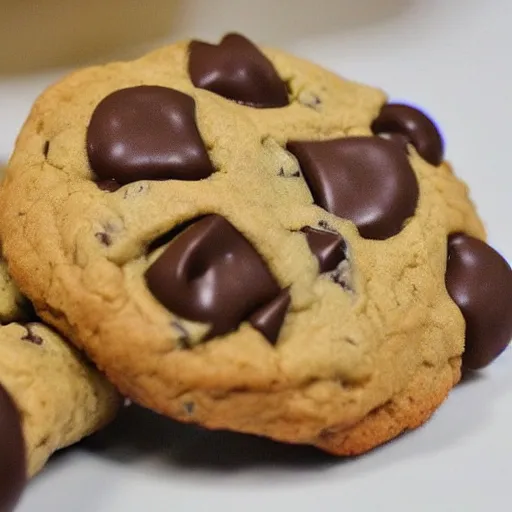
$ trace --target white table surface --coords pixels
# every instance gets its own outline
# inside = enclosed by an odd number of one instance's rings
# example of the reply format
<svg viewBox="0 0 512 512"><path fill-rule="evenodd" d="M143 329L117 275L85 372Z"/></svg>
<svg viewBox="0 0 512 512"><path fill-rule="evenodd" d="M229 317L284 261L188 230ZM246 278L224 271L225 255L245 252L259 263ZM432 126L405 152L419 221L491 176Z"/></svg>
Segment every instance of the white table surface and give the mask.
<svg viewBox="0 0 512 512"><path fill-rule="evenodd" d="M324 510L365 511L467 511L508 510L512 490L512 349L508 350L494 365L470 381L460 385L427 426L356 460L335 460L313 450L283 446L235 434L207 433L184 427L136 409L99 438L60 454L31 484L19 508L20 512L86 512L235 511L253 512L291 510L295 512ZM192 35L215 40L225 31L236 29L259 41L278 46L314 60L347 77L384 87L394 99L406 100L422 106L436 118L446 135L448 156L458 172L471 186L474 198L487 225L491 243L510 260L512 256L511 202L512 186L512 58L512 2L508 0L348 0L283 1L267 0L183 0L177 4L170 40ZM8 157L17 132L38 92L64 72L60 70L17 77L0 76L0 161Z"/></svg>

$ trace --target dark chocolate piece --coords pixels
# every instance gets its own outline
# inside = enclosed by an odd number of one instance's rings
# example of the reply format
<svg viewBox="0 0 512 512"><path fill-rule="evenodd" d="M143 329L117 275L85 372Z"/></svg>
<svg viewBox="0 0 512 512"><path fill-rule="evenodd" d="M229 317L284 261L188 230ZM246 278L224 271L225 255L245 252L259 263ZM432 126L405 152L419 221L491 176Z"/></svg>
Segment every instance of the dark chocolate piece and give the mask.
<svg viewBox="0 0 512 512"><path fill-rule="evenodd" d="M419 110L404 104L387 104L382 109L378 117L372 124L372 129L374 134L384 136L389 134L390 138L395 141L399 140L401 144L404 139L413 145L421 157L434 166L438 166L442 163L444 156L444 142L436 126L432 120ZM397 139L396 135L401 135L403 139Z"/></svg>
<svg viewBox="0 0 512 512"><path fill-rule="evenodd" d="M138 86L115 91L100 102L93 113L87 132L87 150L91 168L101 180L115 180L121 185L140 180L199 180L210 176L214 170L196 124L195 115L195 103L192 97L173 89L157 86Z"/></svg>
<svg viewBox="0 0 512 512"><path fill-rule="evenodd" d="M11 512L15 507L26 483L26 459L25 446L20 415L14 402L4 387L0 383L0 511L5 512Z"/></svg>
<svg viewBox="0 0 512 512"><path fill-rule="evenodd" d="M450 236L448 243L448 256L446 276L446 285L448 292L461 311L466 321L465 348L463 356L463 367L474 370L485 367L501 354L508 345L512 337L512 271L506 260L497 252L484 242L464 234L459 233Z"/></svg>
<svg viewBox="0 0 512 512"><path fill-rule="evenodd" d="M187 220L175 226L170 230L166 232L159 236L150 243L148 247L148 253L150 253L169 243L190 226L199 221L203 217L195 217Z"/></svg>
<svg viewBox="0 0 512 512"><path fill-rule="evenodd" d="M95 237L103 246L108 247L112 245L112 238L110 234L105 232L97 232L96 234L95 232Z"/></svg>
<svg viewBox="0 0 512 512"><path fill-rule="evenodd" d="M251 42L243 36L236 34L228 34L222 40L218 46L199 41L190 42L189 71L192 82L196 87L208 90L226 98L255 108L272 108L283 107L289 104L287 88L266 56Z"/></svg>
<svg viewBox="0 0 512 512"><path fill-rule="evenodd" d="M218 215L207 215L188 227L172 240L157 260L150 266L145 275L148 286L153 295L167 308L174 313L186 319L211 324L211 328L208 334L209 338L235 330L241 322L258 309L273 300L282 291L260 256L248 241L225 219Z"/></svg>
<svg viewBox="0 0 512 512"><path fill-rule="evenodd" d="M333 214L351 220L358 228L360 233L364 238L381 240L394 236L400 232L406 220L414 215L419 195L418 182L405 153L394 143L379 137L350 137L324 141L300 141L288 142L287 149L297 157L316 204Z"/></svg>
<svg viewBox="0 0 512 512"><path fill-rule="evenodd" d="M96 182L96 184L100 190L102 190L108 192L114 192L121 188L121 185L117 182L114 180L111 179L107 180L103 180Z"/></svg>
<svg viewBox="0 0 512 512"><path fill-rule="evenodd" d="M42 337L37 334L34 330L32 325L31 324L27 324L26 323L25 328L27 332L21 339L27 341L36 345L42 345L44 341L43 341Z"/></svg>
<svg viewBox="0 0 512 512"><path fill-rule="evenodd" d="M262 333L270 343L275 344L279 336L280 331L285 319L291 300L290 294L288 289L285 289L275 298L267 304L263 306L250 316L249 321L254 328Z"/></svg>
<svg viewBox="0 0 512 512"><path fill-rule="evenodd" d="M392 142L397 145L406 153L408 152L408 144L410 144L410 140L406 136L399 133L389 133L385 132L387 133L378 134L380 137Z"/></svg>
<svg viewBox="0 0 512 512"><path fill-rule="evenodd" d="M346 259L346 244L343 238L339 234L328 231L320 230L307 226L301 230L306 236L307 242L311 251L318 260L320 273L328 272L336 269L341 262Z"/></svg>

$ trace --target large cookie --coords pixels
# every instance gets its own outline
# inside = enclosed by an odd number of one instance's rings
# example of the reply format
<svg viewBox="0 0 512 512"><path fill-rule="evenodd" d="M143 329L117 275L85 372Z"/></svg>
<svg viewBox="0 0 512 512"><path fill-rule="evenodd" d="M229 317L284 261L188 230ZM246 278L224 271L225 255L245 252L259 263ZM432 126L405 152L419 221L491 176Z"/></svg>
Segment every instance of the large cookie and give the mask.
<svg viewBox="0 0 512 512"><path fill-rule="evenodd" d="M45 92L37 101L19 137L0 199L5 252L11 271L42 317L62 330L98 364L127 396L146 406L183 421L268 436L282 441L314 444L339 455L362 452L426 421L460 378L462 357L467 368L484 367L506 347L512 334L512 273L506 261L484 242L485 233L464 186L444 160L442 139L431 119L409 106L388 104L382 91L345 80L305 61L272 49L261 50L239 35L229 35L218 46L195 41L178 43L137 60L78 71Z"/></svg>
<svg viewBox="0 0 512 512"><path fill-rule="evenodd" d="M21 296L6 273L5 266L0 262L0 305L9 304L13 307L0 309L0 408L0 511L7 512L13 509L27 480L38 472L55 451L74 443L102 427L112 419L120 403L118 395L111 385L102 376L56 333L42 323L8 323L27 319L28 312L12 304L22 303Z"/></svg>

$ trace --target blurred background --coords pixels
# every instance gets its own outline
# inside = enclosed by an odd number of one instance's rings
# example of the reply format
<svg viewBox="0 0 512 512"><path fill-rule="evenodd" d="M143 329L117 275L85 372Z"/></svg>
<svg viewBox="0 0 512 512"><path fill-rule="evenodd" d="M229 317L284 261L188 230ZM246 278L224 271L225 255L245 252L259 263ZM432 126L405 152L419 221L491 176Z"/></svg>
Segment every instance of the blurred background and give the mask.
<svg viewBox="0 0 512 512"><path fill-rule="evenodd" d="M119 58L130 58L165 43L191 36L216 41L225 31L238 30L259 42L280 47L315 61L346 77L382 87L394 98L420 105L436 119L445 135L449 157L458 172L473 188L473 195L490 229L491 240L510 258L512 254L512 245L507 216L502 213L507 205L512 187L508 148L512 104L509 98L512 84L512 65L510 61L512 5L510 0L330 0L36 0L0 0L0 161L8 159L17 133L37 95L49 84L72 68Z"/></svg>
<svg viewBox="0 0 512 512"><path fill-rule="evenodd" d="M223 32L235 28L249 35L279 45L285 45L297 39L359 29L366 25L378 23L398 15L411 5L411 0L359 0L355 2L349 0L304 2L300 1L194 0L77 0L0 0L2 11L0 38L0 73L4 75L32 72L46 68L76 65L120 57L125 58L141 52L147 47L179 37L187 37L192 33L213 39Z"/></svg>

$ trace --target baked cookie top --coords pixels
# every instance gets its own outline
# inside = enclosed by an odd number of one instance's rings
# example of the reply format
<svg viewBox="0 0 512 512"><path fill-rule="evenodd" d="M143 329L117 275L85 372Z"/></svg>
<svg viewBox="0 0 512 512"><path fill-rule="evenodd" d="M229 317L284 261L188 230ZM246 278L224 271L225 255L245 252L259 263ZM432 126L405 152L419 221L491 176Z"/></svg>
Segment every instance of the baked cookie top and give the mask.
<svg viewBox="0 0 512 512"><path fill-rule="evenodd" d="M61 329L101 367L126 395L145 405L179 419L302 442L317 439L330 425L353 425L401 391L424 369L450 373L457 381L466 332L474 355L466 360L469 368L488 364L509 342L511 329L512 279L509 265L484 243L484 229L468 196L468 190L444 159L443 142L433 122L421 112L405 105L388 104L383 91L343 79L311 63L273 49L259 49L243 37L231 33L218 46L190 40L164 48L135 61L114 63L77 72L47 90L37 101L17 141L0 198L0 226L10 270L41 316ZM491 315L487 291L502 295ZM478 285L482 271L491 285L486 292ZM493 324L493 337L485 343L483 337Z"/></svg>

